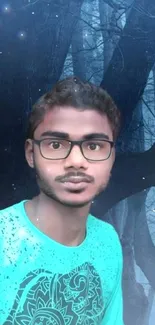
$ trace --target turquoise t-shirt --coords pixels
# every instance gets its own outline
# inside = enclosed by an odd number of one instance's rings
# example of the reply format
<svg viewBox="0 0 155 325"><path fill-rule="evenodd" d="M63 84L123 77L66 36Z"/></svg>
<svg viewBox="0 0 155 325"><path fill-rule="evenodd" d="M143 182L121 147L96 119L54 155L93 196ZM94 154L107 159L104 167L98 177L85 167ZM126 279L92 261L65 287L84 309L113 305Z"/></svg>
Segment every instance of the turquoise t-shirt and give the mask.
<svg viewBox="0 0 155 325"><path fill-rule="evenodd" d="M0 211L0 325L108 325L123 325L122 298L122 251L118 236L113 227L109 224L100 220L89 214L87 221L87 234L85 239L79 246L73 247L65 246L53 240L44 234L33 225L26 214L24 206L25 200L19 203Z"/></svg>

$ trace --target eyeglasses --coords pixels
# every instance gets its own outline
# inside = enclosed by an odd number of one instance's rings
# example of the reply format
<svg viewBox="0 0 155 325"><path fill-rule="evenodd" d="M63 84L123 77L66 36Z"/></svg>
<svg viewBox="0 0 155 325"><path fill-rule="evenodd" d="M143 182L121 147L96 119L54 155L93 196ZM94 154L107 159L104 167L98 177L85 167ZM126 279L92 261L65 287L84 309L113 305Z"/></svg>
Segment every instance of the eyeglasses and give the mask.
<svg viewBox="0 0 155 325"><path fill-rule="evenodd" d="M101 161L106 160L110 157L114 143L113 141L105 140L98 140L98 139L79 141L71 141L63 139L49 138L38 140L33 138L33 142L39 146L40 152L43 158L51 160L55 160L64 159L68 157L74 145L78 145L80 148L82 154L87 160L96 161Z"/></svg>

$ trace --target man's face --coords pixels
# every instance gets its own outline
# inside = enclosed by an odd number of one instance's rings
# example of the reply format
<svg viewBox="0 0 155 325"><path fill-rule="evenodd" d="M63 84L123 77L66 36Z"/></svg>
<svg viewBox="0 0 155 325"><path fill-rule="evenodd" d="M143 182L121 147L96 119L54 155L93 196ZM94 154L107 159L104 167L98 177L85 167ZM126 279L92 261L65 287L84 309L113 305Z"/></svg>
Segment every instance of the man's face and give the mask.
<svg viewBox="0 0 155 325"><path fill-rule="evenodd" d="M75 145L67 158L56 160L49 160L42 157L40 153L39 146L36 144L33 145L31 140L26 140L26 156L29 166L36 169L37 181L41 191L42 192L49 197L66 206L79 207L85 206L93 200L96 195L104 189L107 185L110 177L110 173L114 162L115 154L113 147L111 155L107 160L101 161L91 161L84 158L79 147ZM41 135L46 131L53 132L68 133L68 140L83 140L84 136L96 133L104 133L112 142L113 140L112 131L110 125L106 116L100 114L94 110L89 110L89 109L81 111L72 107L67 108L59 107L55 107L45 115L44 119L36 129L34 133L34 139L44 139L50 137ZM76 175L81 175L87 178L89 182L82 182L77 184L68 182L63 182L64 176L70 176L72 173Z"/></svg>

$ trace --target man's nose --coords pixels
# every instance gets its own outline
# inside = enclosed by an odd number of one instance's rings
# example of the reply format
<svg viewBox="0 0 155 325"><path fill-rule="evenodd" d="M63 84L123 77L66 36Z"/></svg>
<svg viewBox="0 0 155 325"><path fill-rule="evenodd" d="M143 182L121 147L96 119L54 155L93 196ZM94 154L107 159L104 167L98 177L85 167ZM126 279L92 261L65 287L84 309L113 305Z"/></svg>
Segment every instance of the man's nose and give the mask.
<svg viewBox="0 0 155 325"><path fill-rule="evenodd" d="M69 155L65 160L65 168L73 167L76 168L87 168L88 161L86 159L83 155L79 146L78 145L74 145Z"/></svg>

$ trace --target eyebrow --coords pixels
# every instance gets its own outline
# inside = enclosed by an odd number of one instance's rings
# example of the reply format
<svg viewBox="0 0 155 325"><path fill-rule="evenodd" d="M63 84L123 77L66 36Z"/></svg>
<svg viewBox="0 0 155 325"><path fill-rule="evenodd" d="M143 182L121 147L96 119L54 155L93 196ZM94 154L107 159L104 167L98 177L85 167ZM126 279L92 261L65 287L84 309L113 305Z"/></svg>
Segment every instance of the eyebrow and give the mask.
<svg viewBox="0 0 155 325"><path fill-rule="evenodd" d="M51 131L50 130L43 132L41 135L41 137L47 136L52 137L61 138L65 139L70 140L70 137L68 133L56 131ZM101 139L103 139L110 140L109 136L107 134L103 133L89 133L91 134L86 134L81 137L82 140Z"/></svg>

